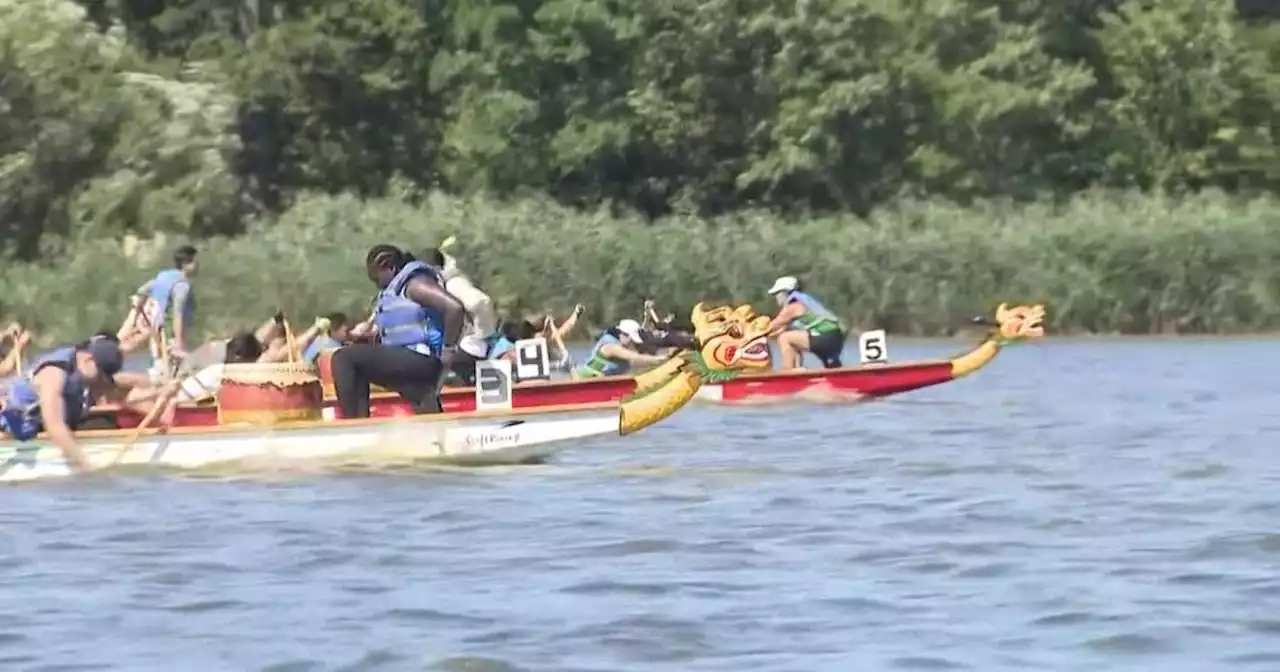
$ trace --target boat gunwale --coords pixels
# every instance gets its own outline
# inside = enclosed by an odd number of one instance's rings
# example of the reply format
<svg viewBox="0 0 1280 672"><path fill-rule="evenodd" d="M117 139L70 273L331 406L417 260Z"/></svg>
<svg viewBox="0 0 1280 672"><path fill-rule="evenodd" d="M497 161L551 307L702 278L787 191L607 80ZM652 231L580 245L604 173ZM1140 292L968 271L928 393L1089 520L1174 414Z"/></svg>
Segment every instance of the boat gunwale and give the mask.
<svg viewBox="0 0 1280 672"><path fill-rule="evenodd" d="M871 363L850 365L833 369L804 369L778 370L757 373L744 371L738 374L731 382L759 379L785 379L810 376L838 376L858 372L881 372L955 364L956 360L976 351L992 341L992 337L987 337L967 350L945 358L932 358L882 364ZM634 375L618 375L566 380L538 380L519 383L512 386L513 393L521 391L552 387L559 388L589 387L593 385L611 385L634 380ZM89 412L98 415L115 413L128 410L118 405L106 404L92 407ZM187 409L216 408L216 400L209 398L199 402L183 404L178 408ZM471 392L475 388L463 386L452 386L441 389L441 396ZM559 405L517 408L507 412L530 410L557 409L581 404L563 404ZM382 392L371 394L371 402L397 398L398 394L394 392ZM460 411L445 413L450 417L479 411ZM335 401L336 396L326 395L325 402ZM619 402L601 402L615 405Z"/></svg>
<svg viewBox="0 0 1280 672"><path fill-rule="evenodd" d="M269 425L244 424L179 426L165 429L161 428L140 437L139 441L158 436L175 436L225 434L240 432L274 432L319 429L341 430L347 428L409 423L420 424L506 419L514 417L616 411L620 408L619 402L596 402L585 404L565 404L549 406L442 413L361 418L329 419L283 422ZM129 437L137 432L136 428L122 429L74 431L76 442ZM47 432L43 432L26 443L8 438L0 439L0 446L37 442L50 442Z"/></svg>

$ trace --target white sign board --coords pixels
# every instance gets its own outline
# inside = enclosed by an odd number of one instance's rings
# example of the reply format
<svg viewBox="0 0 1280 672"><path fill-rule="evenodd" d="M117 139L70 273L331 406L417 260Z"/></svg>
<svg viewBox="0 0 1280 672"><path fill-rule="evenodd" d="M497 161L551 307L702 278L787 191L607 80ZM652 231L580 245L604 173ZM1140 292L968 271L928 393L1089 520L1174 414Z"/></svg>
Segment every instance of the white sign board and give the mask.
<svg viewBox="0 0 1280 672"><path fill-rule="evenodd" d="M501 409L508 410L512 408L513 388L512 366L510 361L504 360L481 360L476 362L475 410L496 410Z"/></svg>
<svg viewBox="0 0 1280 672"><path fill-rule="evenodd" d="M888 362L887 339L885 330L874 330L860 333L858 345L860 360L862 364L877 363L884 363Z"/></svg>
<svg viewBox="0 0 1280 672"><path fill-rule="evenodd" d="M546 379L550 379L552 371L549 355L549 347L545 338L539 337L517 341L514 345L516 363L515 372L516 380L523 381Z"/></svg>

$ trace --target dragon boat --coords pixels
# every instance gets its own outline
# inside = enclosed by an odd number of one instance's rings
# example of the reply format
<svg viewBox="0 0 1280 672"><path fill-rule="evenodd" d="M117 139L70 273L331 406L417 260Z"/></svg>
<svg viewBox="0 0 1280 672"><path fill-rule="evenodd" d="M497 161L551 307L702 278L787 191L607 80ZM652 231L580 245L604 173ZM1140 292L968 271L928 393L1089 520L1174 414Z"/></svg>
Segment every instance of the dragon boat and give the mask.
<svg viewBox="0 0 1280 672"><path fill-rule="evenodd" d="M212 426L172 427L160 430L81 430L76 435L92 470L121 465L149 465L191 469L256 459L345 461L350 463L427 462L462 465L491 465L542 461L577 439L615 434L627 436L667 418L689 402L706 382L729 380L743 370L768 368L768 317L752 314L750 307L705 309L701 304L692 311L696 349L681 351L661 366L634 379L631 392L616 399L579 404L515 408L510 362L484 362L472 401L480 408L464 413L347 419L325 402L322 382L313 367L297 363L228 365L214 405ZM0 441L0 483L71 475L59 449L44 434L29 442Z"/></svg>
<svg viewBox="0 0 1280 672"><path fill-rule="evenodd" d="M1042 304L1011 306L1002 303L991 318L981 320L990 327L974 348L951 358L898 363L886 363L887 345L883 331L864 333L859 346L867 363L835 369L776 371L751 369L731 378L710 380L698 391L696 399L713 403L742 404L798 399L833 402L875 399L945 383L970 374L986 366L1009 344L1043 338L1045 310ZM539 338L517 343L516 377L526 381L514 385L510 406L516 409L560 408L617 402L636 391L638 378L627 375L576 380L549 380L551 372L546 341ZM441 399L446 413L462 413L479 409L474 387L444 389ZM371 405L371 414L377 417L410 416L412 408L396 394L375 392ZM182 406L174 423L181 426L217 425L217 413L214 404ZM106 421L123 428L134 427L142 418L136 414L111 408L97 409ZM335 406L326 358L322 356L319 372L327 395L325 404ZM749 308L741 307L743 319L752 315Z"/></svg>

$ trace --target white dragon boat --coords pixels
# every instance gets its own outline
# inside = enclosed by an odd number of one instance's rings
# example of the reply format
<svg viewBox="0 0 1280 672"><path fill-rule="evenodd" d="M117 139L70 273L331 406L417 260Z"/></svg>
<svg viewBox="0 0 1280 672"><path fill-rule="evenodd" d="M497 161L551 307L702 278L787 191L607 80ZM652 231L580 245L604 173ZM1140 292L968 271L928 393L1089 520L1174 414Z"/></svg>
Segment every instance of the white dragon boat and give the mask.
<svg viewBox="0 0 1280 672"><path fill-rule="evenodd" d="M544 460L577 440L613 434L626 436L667 418L689 402L704 382L731 378L744 369L762 369L770 366L766 344L769 320L746 307L705 309L699 304L691 315L699 348L678 353L665 364L636 378L636 392L618 402L512 409L513 379L509 361L480 362L477 369L476 412L340 420L324 404L322 385L311 366L295 363L227 365L217 397L219 425L162 429L79 431L76 436L92 471L122 465L149 465L180 469L194 469L254 460L364 463L393 461L471 466L525 463ZM0 482L16 482L72 475L59 448L42 435L31 441L0 440Z"/></svg>

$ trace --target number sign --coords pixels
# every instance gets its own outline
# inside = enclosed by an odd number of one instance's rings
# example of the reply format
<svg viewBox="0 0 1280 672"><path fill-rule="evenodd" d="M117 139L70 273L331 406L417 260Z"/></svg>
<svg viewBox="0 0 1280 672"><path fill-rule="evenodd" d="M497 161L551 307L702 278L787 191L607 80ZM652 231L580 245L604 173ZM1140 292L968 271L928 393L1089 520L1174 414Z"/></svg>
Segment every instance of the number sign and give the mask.
<svg viewBox="0 0 1280 672"><path fill-rule="evenodd" d="M512 369L511 362L504 360L481 360L476 363L475 405L477 410L511 409L513 393L512 388Z"/></svg>
<svg viewBox="0 0 1280 672"><path fill-rule="evenodd" d="M516 359L515 378L519 381L550 379L552 371L549 356L549 348L545 338L535 338L517 341L514 345Z"/></svg>
<svg viewBox="0 0 1280 672"><path fill-rule="evenodd" d="M888 361L887 338L884 330L876 330L861 333L859 337L859 352L861 363L865 364L872 363L884 363Z"/></svg>

